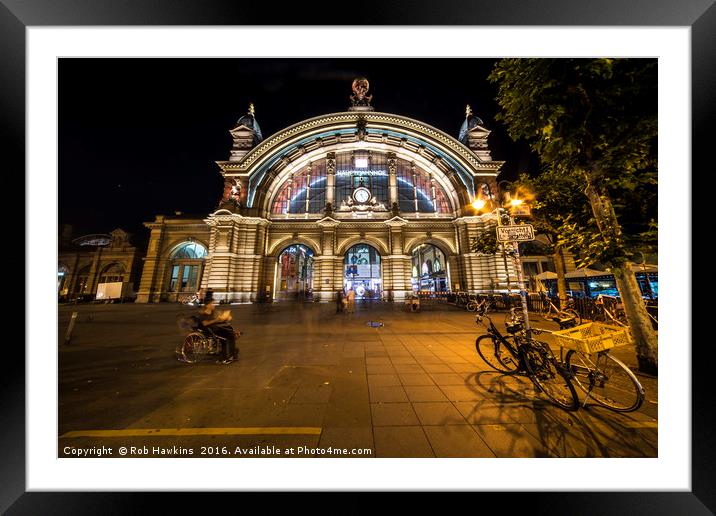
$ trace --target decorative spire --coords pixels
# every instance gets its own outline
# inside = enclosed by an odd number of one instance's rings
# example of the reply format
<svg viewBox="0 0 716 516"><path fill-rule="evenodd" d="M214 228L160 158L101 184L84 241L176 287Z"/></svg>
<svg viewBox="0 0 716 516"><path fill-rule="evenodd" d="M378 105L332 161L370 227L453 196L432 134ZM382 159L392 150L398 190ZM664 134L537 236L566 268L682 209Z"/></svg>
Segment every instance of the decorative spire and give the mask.
<svg viewBox="0 0 716 516"><path fill-rule="evenodd" d="M248 114L252 116L255 116L255 111L254 104L250 102L248 110Z"/></svg>
<svg viewBox="0 0 716 516"><path fill-rule="evenodd" d="M472 107L467 103L465 110L465 114L466 116L463 122L459 132L458 140L464 144L469 146L469 139L468 134L470 130L477 126L483 126L483 121L473 113Z"/></svg>

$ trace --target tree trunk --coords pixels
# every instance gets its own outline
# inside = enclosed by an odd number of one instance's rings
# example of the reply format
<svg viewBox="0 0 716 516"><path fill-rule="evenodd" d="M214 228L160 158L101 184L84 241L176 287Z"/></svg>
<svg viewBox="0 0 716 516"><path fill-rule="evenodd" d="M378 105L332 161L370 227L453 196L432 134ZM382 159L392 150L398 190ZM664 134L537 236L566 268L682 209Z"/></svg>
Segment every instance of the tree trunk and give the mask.
<svg viewBox="0 0 716 516"><path fill-rule="evenodd" d="M567 295L564 259L562 246L556 243L554 247L553 259L557 276L557 287L560 304L560 309L564 309L566 307Z"/></svg>
<svg viewBox="0 0 716 516"><path fill-rule="evenodd" d="M630 262L625 262L619 266L612 268L628 322L632 337L635 343L639 369L650 374L656 374L658 367L657 349L658 341L656 333L652 327L650 319L636 279L630 267ZM606 193L600 193L590 180L585 192L590 202L595 219L603 239L614 247L620 248L622 244L621 229L610 199Z"/></svg>
<svg viewBox="0 0 716 516"><path fill-rule="evenodd" d="M611 269L615 277L617 286L620 293L626 316L629 323L631 333L637 348L637 356L639 363L639 369L650 374L656 374L658 363L658 339L652 325L635 276L628 261L621 267Z"/></svg>

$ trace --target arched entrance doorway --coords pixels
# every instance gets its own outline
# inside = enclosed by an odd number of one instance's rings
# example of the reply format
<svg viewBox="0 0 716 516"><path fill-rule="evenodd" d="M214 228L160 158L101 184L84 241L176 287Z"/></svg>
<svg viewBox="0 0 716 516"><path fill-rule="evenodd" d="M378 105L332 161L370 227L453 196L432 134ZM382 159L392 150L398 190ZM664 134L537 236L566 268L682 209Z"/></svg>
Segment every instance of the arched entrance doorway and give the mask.
<svg viewBox="0 0 716 516"><path fill-rule="evenodd" d="M206 248L200 243L193 241L188 241L177 245L170 254L169 275L169 279L168 292L177 293L177 297L181 293L196 293L199 288L205 260L208 253Z"/></svg>
<svg viewBox="0 0 716 516"><path fill-rule="evenodd" d="M422 244L414 249L412 255L411 280L413 291L444 292L449 290L447 274L447 261L444 253L437 246L430 244Z"/></svg>
<svg viewBox="0 0 716 516"><path fill-rule="evenodd" d="M345 255L344 266L344 288L346 292L352 288L355 291L357 299L380 299L383 291L381 271L381 261L379 252L373 247L367 244L357 244L348 249Z"/></svg>
<svg viewBox="0 0 716 516"><path fill-rule="evenodd" d="M313 251L305 245L300 244L296 244L288 247L278 255L277 273L276 298L279 300L303 300L312 297L313 285Z"/></svg>
<svg viewBox="0 0 716 516"><path fill-rule="evenodd" d="M66 294L66 285L69 275L69 268L61 262L58 266L57 289L60 295Z"/></svg>

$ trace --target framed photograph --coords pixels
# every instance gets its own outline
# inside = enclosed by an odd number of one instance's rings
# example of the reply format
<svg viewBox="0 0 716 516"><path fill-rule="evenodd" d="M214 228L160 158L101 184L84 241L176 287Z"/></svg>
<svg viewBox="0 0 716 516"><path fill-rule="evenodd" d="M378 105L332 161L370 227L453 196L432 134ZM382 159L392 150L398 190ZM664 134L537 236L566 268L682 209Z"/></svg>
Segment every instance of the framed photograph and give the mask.
<svg viewBox="0 0 716 516"><path fill-rule="evenodd" d="M638 512L706 514L716 508L707 363L691 340L691 158L703 156L712 132L715 7L695 0L684 5L626 9L616 2L585 5L544 2L539 13L523 2L485 9L448 4L436 20L427 4L406 14L360 10L349 27L320 17L310 25L265 25L269 12L233 13L232 6L111 8L97 3L6 2L2 9L2 98L11 167L26 170L26 349L5 364L5 420L0 507L9 514L90 513L103 503L128 513L141 506L136 491L478 491L490 496L529 491L517 504L573 515L575 506L606 514L628 505ZM555 509L555 491L567 504Z"/></svg>

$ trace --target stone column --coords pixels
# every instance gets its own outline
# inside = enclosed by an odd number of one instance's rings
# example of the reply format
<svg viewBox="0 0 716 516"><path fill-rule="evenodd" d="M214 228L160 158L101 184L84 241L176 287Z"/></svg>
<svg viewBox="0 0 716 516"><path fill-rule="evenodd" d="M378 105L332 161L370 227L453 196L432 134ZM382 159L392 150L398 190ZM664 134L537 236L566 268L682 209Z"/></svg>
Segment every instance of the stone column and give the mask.
<svg viewBox="0 0 716 516"><path fill-rule="evenodd" d="M392 209L393 203L399 203L397 180L397 159L395 153L389 153L387 161L388 166L389 180L389 208L390 206Z"/></svg>
<svg viewBox="0 0 716 516"><path fill-rule="evenodd" d="M314 296L318 296L320 302L330 302L334 300L336 291L342 287L342 276L336 276L335 272L336 268L336 262L340 257L335 256L336 234L336 229L340 222L329 217L327 217L317 222L322 231L321 240L321 255L314 258ZM316 286L315 281L321 282Z"/></svg>
<svg viewBox="0 0 716 516"><path fill-rule="evenodd" d="M330 203L334 210L336 209L335 202L335 174L336 166L335 153L327 153L326 164L326 203Z"/></svg>
<svg viewBox="0 0 716 516"><path fill-rule="evenodd" d="M408 222L398 217L394 217L384 223L389 226L390 236L390 255L387 259L384 265L384 276L391 279L391 284L384 287L389 291L389 298L395 302L403 302L412 291L410 279L411 265L411 256L404 254L404 241L403 228Z"/></svg>
<svg viewBox="0 0 716 516"><path fill-rule="evenodd" d="M164 216L157 216L154 223L144 224L151 230L147 254L145 259L141 278L139 291L135 302L142 303L158 302L163 285L161 283L161 277L158 275L164 238Z"/></svg>

